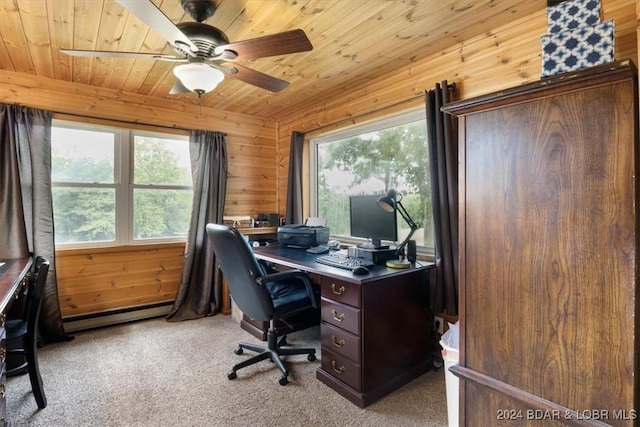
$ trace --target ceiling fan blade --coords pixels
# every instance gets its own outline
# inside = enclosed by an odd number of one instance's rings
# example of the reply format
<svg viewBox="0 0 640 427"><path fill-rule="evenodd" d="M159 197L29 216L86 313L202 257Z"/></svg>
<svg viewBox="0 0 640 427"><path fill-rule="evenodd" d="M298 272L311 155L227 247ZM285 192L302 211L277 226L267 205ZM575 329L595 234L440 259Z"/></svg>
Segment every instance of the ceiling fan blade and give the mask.
<svg viewBox="0 0 640 427"><path fill-rule="evenodd" d="M60 49L60 52L71 56L86 57L102 57L121 58L144 59L162 60L172 62L186 62L187 58L181 58L171 55L155 54L149 53L127 52L100 51L86 50L80 50Z"/></svg>
<svg viewBox="0 0 640 427"><path fill-rule="evenodd" d="M183 47L186 52L197 52L198 48L159 8L149 0L115 0L120 4L145 23L153 30L159 34L171 44Z"/></svg>
<svg viewBox="0 0 640 427"><path fill-rule="evenodd" d="M289 82L285 81L241 65L233 63L223 63L222 65L236 71L226 72L225 76L231 78L236 79L255 86L274 92L279 92L288 86Z"/></svg>
<svg viewBox="0 0 640 427"><path fill-rule="evenodd" d="M219 54L225 51L234 51L238 56L233 60L245 60L308 51L312 50L313 47L303 30L298 29L257 38L241 41L219 46L215 50Z"/></svg>
<svg viewBox="0 0 640 427"><path fill-rule="evenodd" d="M185 87L179 79L176 79L176 81L170 90L169 93L171 95L186 93L191 92L190 90Z"/></svg>

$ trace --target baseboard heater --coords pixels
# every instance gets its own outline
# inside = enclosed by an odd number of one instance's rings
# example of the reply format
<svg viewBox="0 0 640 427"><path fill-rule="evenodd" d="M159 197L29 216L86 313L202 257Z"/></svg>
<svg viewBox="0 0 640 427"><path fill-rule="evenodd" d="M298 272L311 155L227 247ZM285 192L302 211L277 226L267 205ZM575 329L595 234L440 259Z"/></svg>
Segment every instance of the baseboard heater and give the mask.
<svg viewBox="0 0 640 427"><path fill-rule="evenodd" d="M103 312L84 315L72 316L63 318L64 330L69 333L76 332L131 322L165 316L170 312L173 305L173 300L169 302L111 310Z"/></svg>

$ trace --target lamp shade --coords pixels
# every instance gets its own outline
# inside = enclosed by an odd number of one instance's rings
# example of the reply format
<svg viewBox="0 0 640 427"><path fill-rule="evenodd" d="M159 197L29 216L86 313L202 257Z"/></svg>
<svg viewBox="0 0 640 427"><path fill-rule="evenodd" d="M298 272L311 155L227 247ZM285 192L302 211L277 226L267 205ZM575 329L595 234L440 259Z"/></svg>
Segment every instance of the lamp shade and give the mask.
<svg viewBox="0 0 640 427"><path fill-rule="evenodd" d="M203 94L212 91L224 78L224 73L217 69L202 63L190 63L174 67L173 71L175 75L187 89L196 93L199 97Z"/></svg>
<svg viewBox="0 0 640 427"><path fill-rule="evenodd" d="M395 189L390 189L386 195L387 196L380 197L377 201L377 205L382 209L388 212L393 212L397 208L396 201L397 193Z"/></svg>

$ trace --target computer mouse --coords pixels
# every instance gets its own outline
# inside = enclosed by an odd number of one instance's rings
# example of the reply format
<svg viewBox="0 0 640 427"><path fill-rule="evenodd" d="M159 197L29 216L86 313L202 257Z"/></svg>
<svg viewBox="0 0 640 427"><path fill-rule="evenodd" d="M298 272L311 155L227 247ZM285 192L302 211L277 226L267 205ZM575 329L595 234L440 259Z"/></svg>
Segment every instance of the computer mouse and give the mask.
<svg viewBox="0 0 640 427"><path fill-rule="evenodd" d="M352 269L352 273L358 275L366 274L370 272L370 271L367 267L361 266L357 266Z"/></svg>

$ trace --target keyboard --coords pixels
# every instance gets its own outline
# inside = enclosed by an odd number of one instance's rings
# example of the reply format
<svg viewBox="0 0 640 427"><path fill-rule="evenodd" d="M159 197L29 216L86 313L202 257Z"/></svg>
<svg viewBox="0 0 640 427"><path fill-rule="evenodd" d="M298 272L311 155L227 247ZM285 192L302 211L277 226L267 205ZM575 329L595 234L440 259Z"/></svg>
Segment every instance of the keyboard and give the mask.
<svg viewBox="0 0 640 427"><path fill-rule="evenodd" d="M345 254L335 253L330 253L332 254L322 255L316 258L316 262L326 265L339 268L351 270L356 267L362 266L367 268L371 267L375 265L373 262L365 260L361 258L351 257Z"/></svg>

